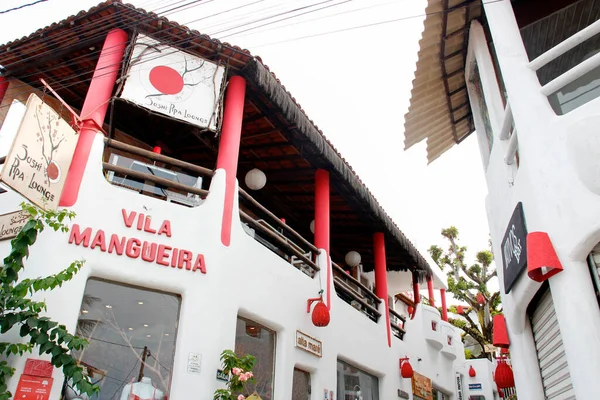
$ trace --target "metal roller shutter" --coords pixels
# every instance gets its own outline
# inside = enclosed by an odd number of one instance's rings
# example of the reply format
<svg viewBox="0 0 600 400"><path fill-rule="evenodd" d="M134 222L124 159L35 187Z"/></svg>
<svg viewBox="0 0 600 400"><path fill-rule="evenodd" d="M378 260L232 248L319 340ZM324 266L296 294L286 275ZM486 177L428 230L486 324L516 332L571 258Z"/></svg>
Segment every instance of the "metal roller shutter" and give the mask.
<svg viewBox="0 0 600 400"><path fill-rule="evenodd" d="M567 400L576 399L574 393L562 340L550 290L546 289L531 315L531 322L536 349L543 383L545 397L549 400Z"/></svg>

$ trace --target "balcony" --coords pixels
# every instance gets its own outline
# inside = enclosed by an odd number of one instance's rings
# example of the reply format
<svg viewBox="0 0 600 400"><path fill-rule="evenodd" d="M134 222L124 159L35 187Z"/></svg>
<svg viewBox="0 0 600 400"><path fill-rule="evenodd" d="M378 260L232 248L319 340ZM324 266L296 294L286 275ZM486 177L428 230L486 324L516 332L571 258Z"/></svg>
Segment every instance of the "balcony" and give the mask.
<svg viewBox="0 0 600 400"><path fill-rule="evenodd" d="M550 104L557 115L564 115L600 96L600 4L592 0L580 0L560 9L553 9L556 5L541 8L533 13L515 6L515 14L521 26L521 35L530 60L529 67L537 73L542 89L542 93L547 96ZM536 15L544 11L549 15ZM531 21L533 15L535 20Z"/></svg>
<svg viewBox="0 0 600 400"><path fill-rule="evenodd" d="M452 360L457 358L456 350L455 335L455 329L453 325L445 321L440 321L441 330L441 334L443 341L444 339L442 350L441 348L441 353L448 358Z"/></svg>
<svg viewBox="0 0 600 400"><path fill-rule="evenodd" d="M442 334L442 321L439 313L437 309L427 305L421 304L420 306L422 313L423 329L425 338L431 347L437 350L440 350L444 347L445 339Z"/></svg>

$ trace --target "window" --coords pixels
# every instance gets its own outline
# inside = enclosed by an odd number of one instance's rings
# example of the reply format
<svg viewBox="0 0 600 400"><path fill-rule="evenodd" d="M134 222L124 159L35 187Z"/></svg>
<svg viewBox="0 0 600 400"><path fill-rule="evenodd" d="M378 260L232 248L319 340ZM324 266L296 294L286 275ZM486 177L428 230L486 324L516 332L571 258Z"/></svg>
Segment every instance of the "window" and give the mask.
<svg viewBox="0 0 600 400"><path fill-rule="evenodd" d="M435 388L433 388L433 393L432 391L433 396L433 400L449 400L450 398L450 396L439 390Z"/></svg>
<svg viewBox="0 0 600 400"><path fill-rule="evenodd" d="M169 394L181 298L176 295L127 286L94 279L87 281L76 332L78 336L86 338L90 343L87 348L74 354L87 372L93 382L97 382L101 387L100 395L93 400L117 400L130 393L141 394L144 389L150 388L152 399L159 400L166 399ZM72 386L68 381L65 386L64 399L76 398Z"/></svg>
<svg viewBox="0 0 600 400"><path fill-rule="evenodd" d="M300 369L294 368L293 375L292 400L310 400L311 387L310 386L310 374Z"/></svg>
<svg viewBox="0 0 600 400"><path fill-rule="evenodd" d="M367 400L379 400L378 378L356 368L351 365L339 360L337 361L337 400L354 400L358 399Z"/></svg>
<svg viewBox="0 0 600 400"><path fill-rule="evenodd" d="M257 323L238 316L236 331L236 336L235 351L238 356L249 354L255 357L257 361L253 371L256 382L256 384L246 386L249 393L256 391L262 400L273 400L274 380L275 353L276 333Z"/></svg>

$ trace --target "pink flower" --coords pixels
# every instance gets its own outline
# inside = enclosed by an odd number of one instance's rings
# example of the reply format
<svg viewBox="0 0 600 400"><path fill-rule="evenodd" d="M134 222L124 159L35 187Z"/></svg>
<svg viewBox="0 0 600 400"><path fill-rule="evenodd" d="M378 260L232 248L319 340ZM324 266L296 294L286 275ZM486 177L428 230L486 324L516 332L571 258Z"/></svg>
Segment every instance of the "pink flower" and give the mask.
<svg viewBox="0 0 600 400"><path fill-rule="evenodd" d="M233 374L237 376L242 372L242 369L236 367L232 369Z"/></svg>
<svg viewBox="0 0 600 400"><path fill-rule="evenodd" d="M240 374L238 378L238 379L240 382L244 382L248 380L248 376L245 374Z"/></svg>
<svg viewBox="0 0 600 400"><path fill-rule="evenodd" d="M247 378L248 379L252 378L253 377L253 373L249 371L245 373L245 375Z"/></svg>
<svg viewBox="0 0 600 400"><path fill-rule="evenodd" d="M237 400L245 400L245 396L244 396L240 394L237 398Z"/></svg>

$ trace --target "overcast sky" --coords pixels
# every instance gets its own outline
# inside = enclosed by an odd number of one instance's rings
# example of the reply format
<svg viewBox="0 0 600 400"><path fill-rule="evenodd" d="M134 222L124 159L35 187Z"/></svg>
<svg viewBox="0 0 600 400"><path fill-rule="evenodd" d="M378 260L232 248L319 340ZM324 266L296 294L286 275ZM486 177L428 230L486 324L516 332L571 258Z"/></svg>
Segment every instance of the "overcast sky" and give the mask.
<svg viewBox="0 0 600 400"><path fill-rule="evenodd" d="M428 166L424 141L407 151L403 150L403 133L404 115L408 108L419 42L423 27L425 0L199 0L131 0L132 4L166 16L170 19L251 51L267 64L356 172L403 231L424 255L431 244L443 244L440 234L442 228L454 225L460 230L463 242L473 252L487 247L488 228L484 202L487 191L476 139L473 135ZM8 42L97 4L98 0L50 0L33 6L0 15L0 43ZM32 2L35 0L1 0L0 11ZM323 4L297 11L306 15L294 17L286 11L319 3ZM187 4L187 8L177 13L169 9ZM241 6L238 10L226 11Z"/></svg>

